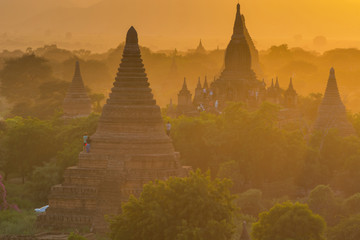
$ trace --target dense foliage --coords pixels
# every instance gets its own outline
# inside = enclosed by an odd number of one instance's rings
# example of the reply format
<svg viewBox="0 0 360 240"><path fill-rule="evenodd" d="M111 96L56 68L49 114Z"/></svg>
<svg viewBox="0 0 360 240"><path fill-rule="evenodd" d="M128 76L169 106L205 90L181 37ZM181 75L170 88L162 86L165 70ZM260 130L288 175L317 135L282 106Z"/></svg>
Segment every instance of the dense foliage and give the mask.
<svg viewBox="0 0 360 240"><path fill-rule="evenodd" d="M164 240L177 239L181 240L192 239L197 239L220 240L230 239L234 230L233 220L236 208L233 204L234 196L230 194L229 188L231 183L227 180L210 180L210 176L203 174L199 171L190 173L189 177L183 178L173 177L165 181L158 181L144 185L144 188L139 198L131 197L129 201L123 205L123 209L122 213L111 221L111 238L118 240Z"/></svg>
<svg viewBox="0 0 360 240"><path fill-rule="evenodd" d="M319 240L324 240L325 222L320 216L312 213L308 206L303 204L286 202L286 203L276 205L267 212L264 212L259 215L259 221L254 224L252 235L254 240L271 240L275 239L280 240L286 240L290 239L295 240L302 240L306 239Z"/></svg>

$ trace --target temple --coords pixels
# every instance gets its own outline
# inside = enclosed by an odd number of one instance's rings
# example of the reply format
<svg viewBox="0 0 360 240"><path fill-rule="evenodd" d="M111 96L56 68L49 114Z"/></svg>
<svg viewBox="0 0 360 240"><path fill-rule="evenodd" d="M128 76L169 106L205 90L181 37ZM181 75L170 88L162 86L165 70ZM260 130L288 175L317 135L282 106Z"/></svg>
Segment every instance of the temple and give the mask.
<svg viewBox="0 0 360 240"><path fill-rule="evenodd" d="M228 102L237 102L241 101L253 108L258 107L262 102L267 101L281 105L287 109L296 108L297 102L297 94L292 84L292 79L288 90L285 91L280 88L279 80L277 77L274 85L273 80L270 87L266 88L265 80L259 81L253 69L254 67L258 69L257 72L260 72L259 56L251 37L245 25L245 18L240 12L240 5L237 4L235 20L232 37L226 49L225 53L224 68L218 78L215 77L213 82L208 85L206 76L202 87L200 77L195 90L194 98L190 104L191 93L187 88L186 91L186 101L179 97L178 106L183 106L177 112L177 116L182 115L194 116L193 110L194 106L198 111L204 111L216 113L220 113L226 106ZM202 48L201 40L198 49ZM179 94L184 92L183 88ZM188 108L192 112L187 112Z"/></svg>
<svg viewBox="0 0 360 240"><path fill-rule="evenodd" d="M184 78L183 86L179 93L178 94L178 100L177 111L177 115L181 115L185 114L188 115L192 115L197 113L195 108L192 102L192 95L188 89L187 86L186 82L186 78Z"/></svg>
<svg viewBox="0 0 360 240"><path fill-rule="evenodd" d="M250 48L247 40L245 34L243 18L240 13L240 4L237 4L237 10L233 30L233 34L225 52L225 61L224 65L225 67L218 79L211 83L211 87L213 90L214 96L219 102L219 106L224 106L227 101L240 101L257 100L255 95L259 92L262 86L261 82L257 80L255 73L252 69L252 64Z"/></svg>
<svg viewBox="0 0 360 240"><path fill-rule="evenodd" d="M207 52L202 43L201 38L198 46L195 50L195 53L201 54L205 54Z"/></svg>
<svg viewBox="0 0 360 240"><path fill-rule="evenodd" d="M174 149L171 139L166 135L160 109L153 96L142 61L138 41L138 36L136 31L132 26L128 31L122 60L112 90L101 115L96 132L92 137L91 149L89 153L81 152L77 166L66 169L63 183L52 187L49 197L49 206L45 215L39 216L38 222L40 226L45 226L57 228L70 228L87 227L96 231L103 231L107 229L107 224L103 216L117 214L121 211L121 203L126 202L131 194L138 196L142 190L143 184L156 179L166 179L171 176L185 176L189 168L180 166L179 155Z"/></svg>
<svg viewBox="0 0 360 240"><path fill-rule="evenodd" d="M64 118L70 118L85 117L91 114L91 102L89 98L85 89L80 70L79 62L76 60L75 68L75 72L70 86L66 94L65 98L63 102L63 106Z"/></svg>
<svg viewBox="0 0 360 240"><path fill-rule="evenodd" d="M313 131L324 131L335 128L338 130L340 135L344 136L355 135L355 131L353 127L348 120L345 107L341 99L339 92L335 75L335 71L334 68L331 68L330 73L325 92L323 99L319 107L317 119L313 127Z"/></svg>

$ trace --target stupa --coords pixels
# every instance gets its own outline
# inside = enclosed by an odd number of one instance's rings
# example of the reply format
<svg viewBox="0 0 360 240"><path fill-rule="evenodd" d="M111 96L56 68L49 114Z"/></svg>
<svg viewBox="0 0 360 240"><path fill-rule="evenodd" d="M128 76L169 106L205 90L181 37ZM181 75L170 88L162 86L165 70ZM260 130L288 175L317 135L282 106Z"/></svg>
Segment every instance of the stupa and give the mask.
<svg viewBox="0 0 360 240"><path fill-rule="evenodd" d="M70 86L66 94L65 98L63 102L63 106L64 118L68 118L85 117L91 114L91 102L89 98L85 89L80 70L79 62L76 60L74 75Z"/></svg>
<svg viewBox="0 0 360 240"><path fill-rule="evenodd" d="M344 136L353 135L355 134L355 130L348 120L345 107L341 99L339 92L335 75L335 70L331 67L330 74L324 96L318 110L318 116L313 128L313 130L324 131L328 130L333 128L338 130L340 135Z"/></svg>
<svg viewBox="0 0 360 240"><path fill-rule="evenodd" d="M89 153L81 152L77 166L68 168L64 174L64 182L60 185L53 186L49 198L49 207L44 215L39 217L39 223L44 226L49 226L60 228L88 227L97 231L107 230L107 224L103 216L117 214L121 211L121 204L127 201L131 194L137 196L141 193L143 184L156 179L166 179L171 176L186 176L188 168L180 166L178 153L174 149L171 139L166 135L160 109L153 96L142 61L138 41L138 36L136 31L132 26L128 31L122 60L110 96L103 108L96 132L92 137L91 149Z"/></svg>

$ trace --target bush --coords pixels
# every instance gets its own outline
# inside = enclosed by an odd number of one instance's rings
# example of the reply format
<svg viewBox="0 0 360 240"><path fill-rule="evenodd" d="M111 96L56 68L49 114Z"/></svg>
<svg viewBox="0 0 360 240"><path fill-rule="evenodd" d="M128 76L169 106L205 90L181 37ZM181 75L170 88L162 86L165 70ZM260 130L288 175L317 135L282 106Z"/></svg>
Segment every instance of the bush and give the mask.
<svg viewBox="0 0 360 240"><path fill-rule="evenodd" d="M35 232L35 228L36 216L35 212L30 210L28 211L20 211L20 212L13 210L3 210L5 211L0 211L0 233L2 234L9 235L13 235L17 234L26 235L34 234Z"/></svg>

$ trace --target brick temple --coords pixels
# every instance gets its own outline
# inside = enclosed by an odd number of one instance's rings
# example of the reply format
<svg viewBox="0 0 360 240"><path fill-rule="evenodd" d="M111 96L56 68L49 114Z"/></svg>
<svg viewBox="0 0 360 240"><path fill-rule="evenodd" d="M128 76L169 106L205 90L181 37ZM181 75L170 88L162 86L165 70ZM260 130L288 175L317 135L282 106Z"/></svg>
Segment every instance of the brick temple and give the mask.
<svg viewBox="0 0 360 240"><path fill-rule="evenodd" d="M82 78L80 70L80 66L78 61L76 61L74 75L72 81L64 99L63 106L64 118L69 118L84 117L89 116L92 110L90 99L86 91Z"/></svg>
<svg viewBox="0 0 360 240"><path fill-rule="evenodd" d="M92 136L91 153L80 152L77 166L68 168L64 174L64 182L60 185L53 186L49 198L49 207L44 215L39 217L39 225L62 228L88 227L96 231L102 231L107 229L107 224L103 216L117 214L121 211L121 204L127 201L130 195L139 196L142 190L143 184L156 179L166 179L171 176L186 176L188 168L180 166L178 153L174 149L171 139L166 135L160 109L153 96L142 61L138 41L138 36L136 31L132 26L128 31L122 60L109 98L103 108L96 133Z"/></svg>

